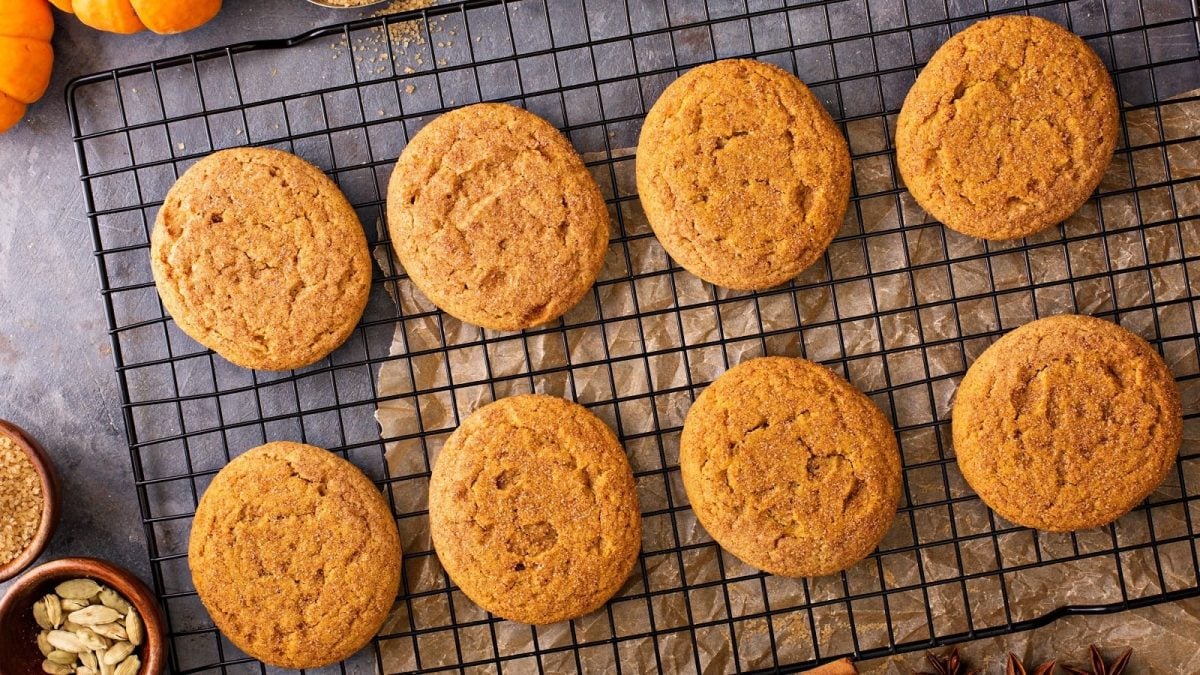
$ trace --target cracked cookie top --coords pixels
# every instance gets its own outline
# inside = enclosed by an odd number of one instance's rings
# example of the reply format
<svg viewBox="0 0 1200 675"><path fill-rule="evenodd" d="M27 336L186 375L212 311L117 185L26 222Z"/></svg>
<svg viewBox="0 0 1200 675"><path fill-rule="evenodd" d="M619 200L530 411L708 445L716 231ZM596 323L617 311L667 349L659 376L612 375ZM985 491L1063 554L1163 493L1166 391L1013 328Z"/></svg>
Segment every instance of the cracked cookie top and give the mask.
<svg viewBox="0 0 1200 675"><path fill-rule="evenodd" d="M844 570L872 552L893 522L900 496L901 470L898 448L890 423L868 397L828 369L801 358L767 357L750 360L729 370L704 390L688 413L680 441L680 466L685 489L699 522L721 546L750 565L775 575L814 577Z"/></svg>
<svg viewBox="0 0 1200 675"><path fill-rule="evenodd" d="M388 223L392 243L403 267L414 283L438 308L468 323L496 330L520 330L555 320L575 305L594 284L608 248L609 214L597 184L565 137L543 119L511 105L475 104L442 115L423 128L404 149L393 172L388 189Z"/></svg>
<svg viewBox="0 0 1200 675"><path fill-rule="evenodd" d="M1160 355L1140 337L1110 322L1082 315L1062 315L1031 322L1001 337L972 364L959 386L954 403L952 424L955 453L963 476L988 506L1013 523L1044 530L1069 531L1106 525L1132 509L1160 484L1174 464L1180 446L1182 430L1181 403L1176 383Z"/></svg>
<svg viewBox="0 0 1200 675"><path fill-rule="evenodd" d="M850 192L850 162L846 141L826 110L800 80L778 67L752 60L730 59L696 67L669 85L652 107L643 124L637 150L636 175L640 199L649 223L664 248L681 266L702 279L716 285L741 290L770 288L790 280L820 257L842 225Z"/></svg>
<svg viewBox="0 0 1200 675"><path fill-rule="evenodd" d="M1118 107L1113 84L1100 59L1079 37L1046 19L1024 16L1007 16L982 21L951 37L932 57L908 93L898 119L896 134L897 163L908 189L923 209L947 226L968 235L997 240L1021 238L1060 223L1080 208L1099 184L1113 156L1118 134Z"/></svg>
<svg viewBox="0 0 1200 675"><path fill-rule="evenodd" d="M188 551L188 563L196 591L219 629L244 652L271 665L295 669L314 668L346 659L370 641L383 623L398 593L402 549L389 505L375 485L352 464L320 448L293 442L274 442L252 449L233 460L215 476L200 502L193 520Z"/></svg>
<svg viewBox="0 0 1200 675"><path fill-rule="evenodd" d="M431 532L437 556L451 578L471 600L496 616L531 624L546 624L579 617L598 609L621 588L636 561L641 543L640 514L633 476L621 443L602 421L580 405L545 395L522 395L499 400L476 411L450 436L438 457L431 476L429 503Z"/></svg>
<svg viewBox="0 0 1200 675"><path fill-rule="evenodd" d="M267 370L285 370L308 365L328 355L346 340L363 313L370 289L371 265L366 240L356 213L336 185L317 168L292 154L265 148L235 148L212 153L187 170L170 189L158 214L151 237L151 265L158 293L175 323L189 336L239 366Z"/></svg>

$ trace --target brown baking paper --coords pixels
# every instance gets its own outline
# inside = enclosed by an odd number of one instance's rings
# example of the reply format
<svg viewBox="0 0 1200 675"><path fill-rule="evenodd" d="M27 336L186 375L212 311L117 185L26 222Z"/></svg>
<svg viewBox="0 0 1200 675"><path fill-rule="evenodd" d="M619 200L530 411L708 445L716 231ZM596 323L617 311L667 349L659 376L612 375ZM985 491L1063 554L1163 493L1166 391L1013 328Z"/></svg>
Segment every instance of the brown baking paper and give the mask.
<svg viewBox="0 0 1200 675"><path fill-rule="evenodd" d="M993 638L977 640L961 647L961 654L970 666L987 675L1003 675L1006 655L1012 651L1030 668L1052 659L1063 665L1072 665L1088 671L1088 645L1099 645L1109 663L1128 647L1134 649L1127 672L1140 675L1175 675L1200 672L1200 643L1195 639L1200 633L1200 597L1115 614L1067 617L1040 629ZM875 675L907 675L929 669L923 653L912 653L858 663L859 672ZM946 649L937 649L934 654L944 654Z"/></svg>
<svg viewBox="0 0 1200 675"><path fill-rule="evenodd" d="M505 672L536 672L535 649L550 650L540 661L548 672L608 672L619 662L624 671L719 672L781 665L955 634L1038 617L1060 606L1121 602L1121 579L1130 599L1197 585L1196 542L1188 539L1187 517L1200 519L1198 504L1178 503L1185 480L1193 494L1200 490L1200 462L1186 462L1151 497L1156 506L1124 517L1113 528L1063 535L1012 529L975 499L951 460L947 425L954 388L968 364L1002 331L1056 312L1119 313L1121 324L1147 338L1162 337L1167 362L1178 377L1198 372L1191 304L1200 273L1182 260L1200 253L1200 182L1164 187L1156 184L1200 175L1200 144L1192 140L1116 156L1100 192L1123 191L1090 201L1063 226L1031 238L1027 256L1014 244L990 244L932 225L906 192L895 195L888 130L874 118L847 123L858 200L823 264L814 265L797 280L804 289L775 291L758 299L705 285L686 272L667 273L668 258L650 232L635 199L618 203L628 242L612 244L604 270L596 293L564 316L565 328L527 335L484 332L442 314L400 321L378 381L378 422L387 443L389 475L399 477L427 472L456 422L494 398L535 391L571 398L588 406L622 434L638 481L644 520L643 557L628 582L608 608L574 622L534 628L509 622L483 623L489 617L459 592L443 593L447 580L434 554L406 560L406 591L381 632L382 669L388 673L441 666L506 657ZM825 361L870 394L898 427L906 468L906 494L901 512L877 553L840 576L807 580L766 577L719 550L687 509L670 514L667 507L686 504L676 468L678 430L694 396L687 383L708 383L731 365L765 352ZM1169 103L1125 114L1131 148L1200 134L1200 103ZM592 169L607 198L635 194L633 152L625 149ZM425 510L427 478L394 483L392 493L399 514ZM1038 633L1041 654L1088 639L1085 621ZM404 318L436 309L406 279L389 288ZM399 520L406 554L432 550L426 516ZM1162 643L1165 623L1144 621L1119 630L1122 644ZM1195 380L1181 385L1186 413L1198 410ZM1184 454L1197 452L1197 427L1187 424ZM375 255L386 274L396 273L382 248ZM714 298L724 301L718 308L694 306ZM1145 548L1151 537L1174 542ZM1114 556L1114 544L1130 550Z"/></svg>

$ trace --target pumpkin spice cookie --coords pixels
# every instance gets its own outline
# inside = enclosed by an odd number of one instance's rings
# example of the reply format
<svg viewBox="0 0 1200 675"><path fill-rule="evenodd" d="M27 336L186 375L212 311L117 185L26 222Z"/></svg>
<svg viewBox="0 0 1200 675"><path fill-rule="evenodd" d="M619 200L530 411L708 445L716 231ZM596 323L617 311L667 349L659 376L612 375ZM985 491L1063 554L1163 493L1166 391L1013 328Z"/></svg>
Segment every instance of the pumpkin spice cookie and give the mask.
<svg viewBox="0 0 1200 675"><path fill-rule="evenodd" d="M637 558L641 541L640 513L633 476L621 443L603 422L580 405L545 395L522 395L499 400L476 411L450 436L438 457L431 478L429 502L431 533L438 557L451 578L469 598L490 613L527 624L547 624L583 616L603 606L624 584Z"/></svg>
<svg viewBox="0 0 1200 675"><path fill-rule="evenodd" d="M370 641L383 623L398 593L402 549L389 505L375 485L352 464L320 448L293 442L272 442L246 452L221 469L202 497L193 520L187 559L196 591L220 631L247 654L268 664L292 669L315 668L346 659Z"/></svg>
<svg viewBox="0 0 1200 675"><path fill-rule="evenodd" d="M1006 334L985 351L969 368L958 389L953 407L952 431L958 464L967 481L989 507L1011 522L1041 530L1068 531L1097 527L1113 521L1141 502L1161 483L1175 462L1182 436L1181 402L1175 381L1159 354L1141 338L1110 322L1081 315L1063 315L1038 320Z"/></svg>
<svg viewBox="0 0 1200 675"><path fill-rule="evenodd" d="M637 148L636 181L647 219L665 250L685 269L711 284L739 290L764 289L787 282L820 257L842 225L850 192L850 161L846 141L826 110L800 80L776 66L752 60L730 59L696 67L668 86L646 116Z"/></svg>
<svg viewBox="0 0 1200 675"><path fill-rule="evenodd" d="M933 56L909 91L898 119L896 136L897 164L910 193L927 212L951 229L973 236L995 240L1020 238L1059 224L1080 208L1096 188L1112 158L1118 135L1117 96L1103 62L1080 38L1056 24L1038 17L1006 16L982 21L951 37Z"/></svg>
<svg viewBox="0 0 1200 675"><path fill-rule="evenodd" d="M354 210L335 184L316 167L289 153L263 148L236 148L215 152L196 163L172 186L157 216L150 242L151 265L158 293L175 323L189 336L239 366L267 370L286 370L308 365L328 355L346 340L364 311L370 289L371 264L363 229Z"/></svg>
<svg viewBox="0 0 1200 675"><path fill-rule="evenodd" d="M898 446L890 423L868 397L828 369L800 358L766 357L746 361L723 374L700 395L688 413L680 441L680 466L685 489L699 522L722 547L750 565L775 575L813 577L842 571L868 555L886 534L897 511L902 478Z"/></svg>
<svg viewBox="0 0 1200 675"><path fill-rule="evenodd" d="M423 128L404 149L391 176L388 192L388 222L392 243L403 267L417 287L438 307L465 322L495 330L520 330L555 320L575 305L593 285L604 261L609 239L609 215L598 186L566 138L544 120L524 110L503 104L475 104L444 114Z"/></svg>

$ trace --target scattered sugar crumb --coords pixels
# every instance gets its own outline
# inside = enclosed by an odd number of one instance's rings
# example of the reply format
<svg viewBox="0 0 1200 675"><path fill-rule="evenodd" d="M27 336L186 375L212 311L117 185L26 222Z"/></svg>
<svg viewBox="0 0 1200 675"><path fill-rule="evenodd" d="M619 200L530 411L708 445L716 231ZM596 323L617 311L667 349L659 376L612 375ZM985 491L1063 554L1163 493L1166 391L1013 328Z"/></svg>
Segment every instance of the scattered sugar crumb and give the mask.
<svg viewBox="0 0 1200 675"><path fill-rule="evenodd" d="M401 45L406 48L412 44L424 44L423 32L418 21L408 21L389 24L387 29L392 46ZM371 15L375 17L402 12L422 9L433 4L433 0L393 0ZM431 25L430 30L436 30L436 27Z"/></svg>

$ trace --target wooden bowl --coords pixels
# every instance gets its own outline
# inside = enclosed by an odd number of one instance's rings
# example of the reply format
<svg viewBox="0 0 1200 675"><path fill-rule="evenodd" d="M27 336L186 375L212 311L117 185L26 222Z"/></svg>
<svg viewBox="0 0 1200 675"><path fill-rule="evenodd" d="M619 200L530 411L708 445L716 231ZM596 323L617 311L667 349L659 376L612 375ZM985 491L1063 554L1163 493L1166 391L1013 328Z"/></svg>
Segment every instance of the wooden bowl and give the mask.
<svg viewBox="0 0 1200 675"><path fill-rule="evenodd" d="M145 638L137 653L142 662L141 675L159 675L165 671L167 650L164 618L154 595L139 578L130 572L111 563L93 558L63 558L35 567L17 580L0 601L0 672L4 675L40 675L43 658L35 642L39 630L32 614L33 603L52 590L58 583L75 578L89 578L114 590L132 604L142 618L145 629Z"/></svg>
<svg viewBox="0 0 1200 675"><path fill-rule="evenodd" d="M24 450L40 477L43 497L43 510L41 522L34 538L23 552L8 563L0 567L0 583L9 580L28 568L43 552L58 523L60 500L59 484L57 474L47 453L37 441L20 427L4 420L0 420L0 434L8 437Z"/></svg>

